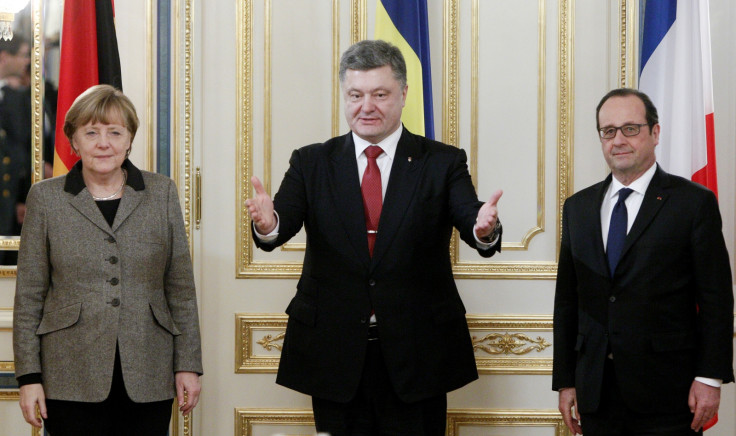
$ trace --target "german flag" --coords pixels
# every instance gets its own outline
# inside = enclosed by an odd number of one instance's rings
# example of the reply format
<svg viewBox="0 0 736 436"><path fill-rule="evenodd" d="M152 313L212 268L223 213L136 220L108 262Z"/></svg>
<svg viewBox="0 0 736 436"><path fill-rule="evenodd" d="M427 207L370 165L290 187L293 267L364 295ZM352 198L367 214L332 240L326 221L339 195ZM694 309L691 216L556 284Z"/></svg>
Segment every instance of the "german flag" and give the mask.
<svg viewBox="0 0 736 436"><path fill-rule="evenodd" d="M75 99L89 87L99 84L109 84L122 90L122 81L118 47L114 22L114 0L65 0L64 5L63 26L61 40L60 64L54 163L53 168L54 176L66 174L79 158L73 153L69 142L63 132L64 119L69 108Z"/></svg>

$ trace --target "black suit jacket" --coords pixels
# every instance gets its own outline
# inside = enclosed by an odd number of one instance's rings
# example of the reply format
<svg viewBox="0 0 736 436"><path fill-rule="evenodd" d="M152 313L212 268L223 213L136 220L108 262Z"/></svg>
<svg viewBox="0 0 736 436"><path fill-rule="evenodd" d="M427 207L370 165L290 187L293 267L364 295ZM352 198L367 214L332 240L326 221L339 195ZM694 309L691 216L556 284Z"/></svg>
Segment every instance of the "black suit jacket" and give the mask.
<svg viewBox="0 0 736 436"><path fill-rule="evenodd" d="M259 247L269 251L289 240L304 225L307 237L306 253L296 295L287 308L289 319L276 382L304 393L333 401L346 402L354 396L360 380L367 346L368 321L372 309L377 316L381 347L392 384L401 400L410 402L442 394L460 387L478 377L463 305L454 282L448 248L453 226L459 229L461 238L472 246L476 246L472 231L480 206L467 169L465 151L412 134L404 129L397 148L383 205L373 258L369 255L363 206L353 140L350 134L298 149L292 155L289 168L274 201L280 220L279 237L271 244L256 242ZM500 246L500 240L493 248L479 253L490 257Z"/></svg>
<svg viewBox="0 0 736 436"><path fill-rule="evenodd" d="M554 356L553 389L576 386L579 412L587 413L595 412L599 406L604 362L611 351L619 388L629 407L644 413L686 412L689 389L695 376L723 379L726 383L732 381L733 300L729 258L721 231L721 217L714 194L701 186L657 168L632 227L626 239L621 259L611 279L602 240L600 214L601 205L612 176L572 196L565 202L554 312Z"/></svg>

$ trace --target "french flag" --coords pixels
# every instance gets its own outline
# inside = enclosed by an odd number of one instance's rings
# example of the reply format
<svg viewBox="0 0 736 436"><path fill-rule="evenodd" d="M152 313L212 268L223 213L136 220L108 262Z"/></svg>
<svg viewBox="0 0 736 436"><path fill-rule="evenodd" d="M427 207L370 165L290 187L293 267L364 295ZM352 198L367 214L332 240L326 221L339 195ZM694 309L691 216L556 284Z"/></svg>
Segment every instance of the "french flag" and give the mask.
<svg viewBox="0 0 736 436"><path fill-rule="evenodd" d="M690 179L707 187L717 195L717 188L711 55L709 8L709 0L646 0L641 3L641 16L644 24L641 33L639 89L650 97L658 110L661 127L659 144L656 149L658 162L669 172ZM706 430L718 422L717 414L702 428Z"/></svg>
<svg viewBox="0 0 736 436"><path fill-rule="evenodd" d="M648 95L658 109L661 126L660 140L657 149L657 161L669 172L690 179L709 188L717 195L717 187L713 106L709 5L708 0L648 0L641 3L641 15L644 25L641 33L639 89Z"/></svg>

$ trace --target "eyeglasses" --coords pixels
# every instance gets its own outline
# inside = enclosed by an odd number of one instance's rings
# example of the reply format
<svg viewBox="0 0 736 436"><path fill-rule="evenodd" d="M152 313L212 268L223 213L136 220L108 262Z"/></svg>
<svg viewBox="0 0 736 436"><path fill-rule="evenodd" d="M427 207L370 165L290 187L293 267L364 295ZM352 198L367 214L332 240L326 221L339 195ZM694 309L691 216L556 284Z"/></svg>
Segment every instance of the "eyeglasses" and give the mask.
<svg viewBox="0 0 736 436"><path fill-rule="evenodd" d="M645 123L642 124L628 124L618 127L610 126L599 129L599 134L602 139L611 139L615 137L617 130L621 130L622 134L626 137L637 136L640 132L640 128L649 124Z"/></svg>

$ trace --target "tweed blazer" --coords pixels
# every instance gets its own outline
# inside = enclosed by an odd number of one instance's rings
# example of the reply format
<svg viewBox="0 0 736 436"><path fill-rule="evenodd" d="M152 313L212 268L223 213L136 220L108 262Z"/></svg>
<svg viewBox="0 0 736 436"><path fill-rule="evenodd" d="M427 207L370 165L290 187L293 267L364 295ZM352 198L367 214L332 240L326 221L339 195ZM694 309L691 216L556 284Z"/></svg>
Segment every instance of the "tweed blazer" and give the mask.
<svg viewBox="0 0 736 436"><path fill-rule="evenodd" d="M27 212L22 231L14 309L13 333L16 377L41 372L46 398L100 403L108 396L111 385L117 343L125 386L131 400L150 403L175 397L174 373L180 371L202 372L199 324L191 260L176 188L172 180L164 176L138 170L127 159L123 166L128 171L128 178L112 227L108 224L81 178L81 161L66 175L34 184L27 198Z"/></svg>

